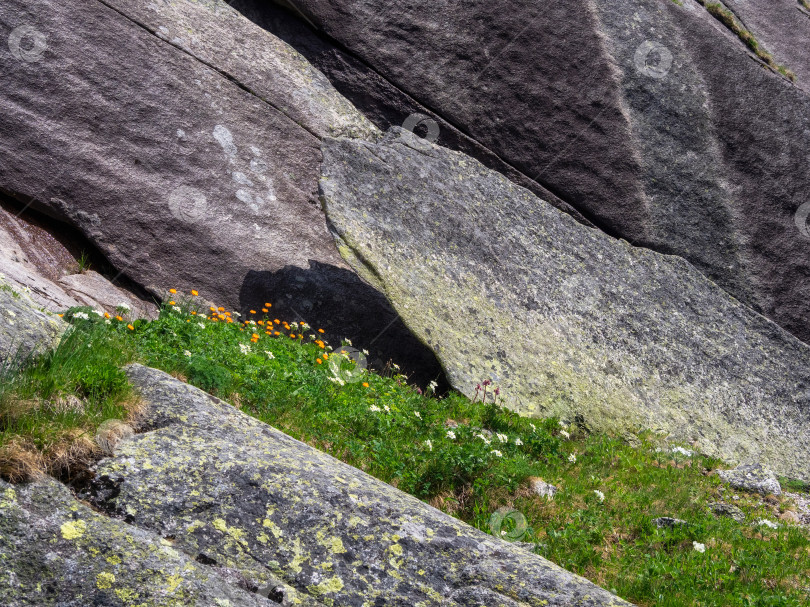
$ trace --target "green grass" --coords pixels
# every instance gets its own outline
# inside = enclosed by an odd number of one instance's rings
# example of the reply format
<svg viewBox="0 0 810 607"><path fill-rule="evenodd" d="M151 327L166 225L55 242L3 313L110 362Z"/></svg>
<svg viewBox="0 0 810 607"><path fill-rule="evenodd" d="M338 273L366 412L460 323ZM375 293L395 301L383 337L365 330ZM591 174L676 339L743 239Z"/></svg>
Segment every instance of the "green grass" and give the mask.
<svg viewBox="0 0 810 607"><path fill-rule="evenodd" d="M710 14L716 18L743 41L756 56L769 66L795 83L796 77L795 73L784 66L777 63L772 55L763 49L752 33L741 25L732 12L723 5L719 3L707 3L702 0L700 0Z"/></svg>
<svg viewBox="0 0 810 607"><path fill-rule="evenodd" d="M743 493L735 503L749 516L746 524L710 515L707 505L725 495L714 471L720 463L708 458L675 454L659 435L640 433L642 445L634 449L619 438L589 434L575 425L563 425L557 420L527 420L490 402L473 402L455 392L441 398L420 392L392 367L383 374L362 372L350 360L320 341L317 329L279 323L261 313L253 318L264 324L242 326L224 312L190 315L188 303L165 306L158 321L114 322L108 325L98 317L71 322L99 349L99 358L85 369L94 378L112 350L121 350L112 363L133 359L167 371L239 406L242 410L489 533L492 514L502 508L514 509L529 525L519 541L535 543L537 553L612 590L636 604L647 606L800 606L810 601L810 536L800 528L785 526L772 530L751 525L760 518L774 519L792 504L777 500L773 505ZM552 501L533 494L529 488L530 477L539 477L561 489ZM651 519L662 516L680 517L690 524L672 529L656 529ZM98 394L116 393L109 382L92 380ZM43 366L34 384L42 387L48 370ZM107 410L93 420L123 412ZM693 541L705 545L705 552L695 551ZM63 377L82 377L70 369Z"/></svg>
<svg viewBox="0 0 810 607"><path fill-rule="evenodd" d="M56 349L34 361L15 361L0 369L0 476L9 480L28 480L46 472L67 480L92 460L98 450L94 440L97 428L107 418L126 418L138 403L121 368L135 352L127 346L125 338L102 323L91 320L87 310L78 309L79 316L88 315L88 320L74 317L75 330L68 332Z"/></svg>

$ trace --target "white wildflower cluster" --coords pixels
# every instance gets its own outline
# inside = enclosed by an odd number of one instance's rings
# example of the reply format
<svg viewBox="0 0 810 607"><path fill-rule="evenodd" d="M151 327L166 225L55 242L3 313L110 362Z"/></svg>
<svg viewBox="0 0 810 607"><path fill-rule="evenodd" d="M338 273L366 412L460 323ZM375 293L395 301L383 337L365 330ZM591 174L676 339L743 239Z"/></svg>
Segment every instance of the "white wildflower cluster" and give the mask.
<svg viewBox="0 0 810 607"><path fill-rule="evenodd" d="M474 436L477 438L479 438L485 442L485 444L489 445L491 441L484 435L480 433L479 433Z"/></svg>
<svg viewBox="0 0 810 607"><path fill-rule="evenodd" d="M251 351L250 347L246 344L240 344L239 346L242 353L242 354L246 355L250 353Z"/></svg>
<svg viewBox="0 0 810 607"><path fill-rule="evenodd" d="M414 414L417 418L422 419L421 417L421 413L419 411L415 411Z"/></svg>
<svg viewBox="0 0 810 607"><path fill-rule="evenodd" d="M536 432L537 428L536 427L533 423L529 423L529 426L532 428L533 432Z"/></svg>
<svg viewBox="0 0 810 607"><path fill-rule="evenodd" d="M431 393L435 393L435 392L437 388L437 382L433 381L431 381L428 386L428 391Z"/></svg>
<svg viewBox="0 0 810 607"><path fill-rule="evenodd" d="M770 529L776 529L780 526L778 524L766 519L760 519L757 523L758 526L764 526Z"/></svg>
<svg viewBox="0 0 810 607"><path fill-rule="evenodd" d="M577 458L575 453L571 453L568 458L568 461L572 463L576 463L577 459Z"/></svg>
<svg viewBox="0 0 810 607"><path fill-rule="evenodd" d="M206 325L204 323L200 322L201 323L197 323L197 324L200 328L205 329L206 327Z"/></svg>
<svg viewBox="0 0 810 607"><path fill-rule="evenodd" d="M604 503L605 497L604 493L599 490L594 490L594 493L601 504L603 501Z"/></svg>
<svg viewBox="0 0 810 607"><path fill-rule="evenodd" d="M120 302L116 307L117 309L121 309L125 311L129 311L132 309L131 308L129 304L125 302Z"/></svg>
<svg viewBox="0 0 810 607"><path fill-rule="evenodd" d="M456 433L451 430L447 430L446 435L450 440L455 440L456 438Z"/></svg>
<svg viewBox="0 0 810 607"><path fill-rule="evenodd" d="M570 439L570 434L565 430L561 430L560 433L560 435L564 437L566 439Z"/></svg>
<svg viewBox="0 0 810 607"><path fill-rule="evenodd" d="M73 318L77 318L83 320L89 320L89 317L87 313L81 312L77 312L73 314Z"/></svg>
<svg viewBox="0 0 810 607"><path fill-rule="evenodd" d="M99 317L103 317L104 316L103 312L100 311L93 308L92 313Z"/></svg>
<svg viewBox="0 0 810 607"><path fill-rule="evenodd" d="M502 457L502 455L501 451L497 450L492 450L491 452L494 456L498 457Z"/></svg>
<svg viewBox="0 0 810 607"><path fill-rule="evenodd" d="M182 312L182 311L180 307L175 305L176 306L172 306L172 310L176 312Z"/></svg>
<svg viewBox="0 0 810 607"><path fill-rule="evenodd" d="M680 454L686 456L686 457L690 457L695 453L691 450L689 450L678 446L671 448L672 453Z"/></svg>
<svg viewBox="0 0 810 607"><path fill-rule="evenodd" d="M265 353L268 357L268 359L275 359L275 358L274 354L270 351L265 351Z"/></svg>
<svg viewBox="0 0 810 607"><path fill-rule="evenodd" d="M431 452L433 449L433 448L431 440L427 440L426 439L425 444L429 449Z"/></svg>
<svg viewBox="0 0 810 607"><path fill-rule="evenodd" d="M311 328L311 326L307 323L302 321L300 324L301 331L309 331Z"/></svg>
<svg viewBox="0 0 810 607"><path fill-rule="evenodd" d="M507 443L509 439L507 435L499 433L496 434L496 435L498 439L501 443Z"/></svg>
<svg viewBox="0 0 810 607"><path fill-rule="evenodd" d="M523 442L518 436L515 440L515 444L518 446L522 446L523 444Z"/></svg>
<svg viewBox="0 0 810 607"><path fill-rule="evenodd" d="M701 553L705 553L706 548L705 544L697 542L698 541L693 541L693 549L698 552Z"/></svg>
<svg viewBox="0 0 810 607"><path fill-rule="evenodd" d="M371 405L369 408L370 411L375 412L381 412L381 410L378 406L374 405Z"/></svg>

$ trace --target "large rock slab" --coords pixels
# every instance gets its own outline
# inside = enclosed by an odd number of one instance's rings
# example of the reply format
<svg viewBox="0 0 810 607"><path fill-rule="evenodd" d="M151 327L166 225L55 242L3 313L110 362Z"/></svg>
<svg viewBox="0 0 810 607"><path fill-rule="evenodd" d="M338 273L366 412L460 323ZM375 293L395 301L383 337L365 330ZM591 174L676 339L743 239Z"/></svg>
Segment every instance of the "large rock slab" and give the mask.
<svg viewBox="0 0 810 607"><path fill-rule="evenodd" d="M272 18L256 19L295 45L382 128L403 125L410 114L419 111L434 120L439 143L470 153L561 208L566 204L610 234L665 253L681 255L730 292L806 341L810 340L810 285L806 279L810 249L807 226L810 140L810 17L796 0L765 2L730 0L726 3L777 60L799 76L795 84L762 64L744 44L695 0L672 2L668 0L575 0L550 4L517 0L505 10L501 3L415 0L404 4L378 0L279 0L278 4L291 4L327 40L320 43ZM263 0L237 0L247 15L263 14Z"/></svg>
<svg viewBox="0 0 810 607"><path fill-rule="evenodd" d="M215 569L201 564L172 547L172 543L155 534L104 516L77 501L67 487L49 478L28 485L12 486L0 480L0 602L6 607L68 607L141 605L219 607L259 607L279 604L239 588Z"/></svg>
<svg viewBox="0 0 810 607"><path fill-rule="evenodd" d="M784 474L810 479L810 347L736 300L682 259L635 247L585 226L465 155L430 144L401 129L394 129L378 144L341 139L325 142L321 184L323 202L344 254L358 270L385 291L410 328L435 350L454 386L472 397L479 382L490 378L500 387L502 402L525 415L581 417L593 427L620 431L642 427L663 430L679 441L694 443L701 451L733 461L755 459Z"/></svg>
<svg viewBox="0 0 810 607"><path fill-rule="evenodd" d="M316 198L321 136L330 135L374 137L378 130L334 90L326 78L290 47L241 16L223 0L156 2L151 1L11 0L0 5L0 30L16 33L9 44L0 45L3 85L0 91L0 188L81 230L117 269L160 298L170 288L198 290L207 300L244 312L272 301L279 315L324 328L334 338L345 336L362 343L383 363L399 351L417 367L436 369L435 361L408 335L383 297L354 276L336 251Z"/></svg>
<svg viewBox="0 0 810 607"><path fill-rule="evenodd" d="M273 576L301 595L316 598L328 605L459 606L519 607L524 606L620 606L628 603L522 548L483 533L370 476L304 444L210 396L159 371L135 365L129 368L128 375L148 405L143 424L150 430L120 444L114 457L98 463L93 503L137 526L173 538L174 547L212 565L238 571L249 586L264 587Z"/></svg>
<svg viewBox="0 0 810 607"><path fill-rule="evenodd" d="M16 291L0 277L0 372L7 366L16 366L27 361L32 357L57 347L68 325L54 314L44 311L36 306L24 292Z"/></svg>

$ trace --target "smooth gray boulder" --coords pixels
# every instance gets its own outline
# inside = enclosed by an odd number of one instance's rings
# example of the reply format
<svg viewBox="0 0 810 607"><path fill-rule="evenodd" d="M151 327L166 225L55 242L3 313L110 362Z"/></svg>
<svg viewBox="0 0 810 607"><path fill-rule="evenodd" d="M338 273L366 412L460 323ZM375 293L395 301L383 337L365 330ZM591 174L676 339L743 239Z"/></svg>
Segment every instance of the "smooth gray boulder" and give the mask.
<svg viewBox="0 0 810 607"><path fill-rule="evenodd" d="M780 484L775 474L770 470L758 463L752 464L743 464L732 470L719 470L718 475L725 482L737 489L764 495L772 494L778 496L782 493Z"/></svg>
<svg viewBox="0 0 810 607"><path fill-rule="evenodd" d="M144 605L158 607L268 607L277 603L240 588L216 569L199 563L174 547L174 543L155 534L102 515L76 500L67 487L49 477L34 483L23 485L12 485L0 480L0 603L5 607L68 607Z"/></svg>
<svg viewBox="0 0 810 607"><path fill-rule="evenodd" d="M477 530L380 481L243 414L234 407L155 369L132 365L127 374L148 405L142 424L151 430L119 444L115 456L98 463L91 499L98 508L161 536L172 536L174 548L211 565L238 571L248 585L261 588L276 579L286 584L284 592L294 591L328 605L443 606L527 607L536 605L592 607L628 605L623 600L521 548Z"/></svg>
<svg viewBox="0 0 810 607"><path fill-rule="evenodd" d="M57 347L68 325L54 314L44 311L37 307L25 293L16 291L0 277L0 370L8 366L17 366L35 356Z"/></svg>
<svg viewBox="0 0 810 607"><path fill-rule="evenodd" d="M745 43L695 0L571 0L549 4L532 0L513 0L507 8L496 2L412 0L404 4L382 0L276 0L318 30L319 36L289 27L264 0L236 0L241 10L290 42L327 75L343 93L382 128L404 125L410 114L425 114L419 134L438 133L438 143L469 153L561 208L567 205L611 235L666 253L683 256L721 286L804 340L810 342L810 284L807 279L810 160L810 15L798 0L730 0L725 3L777 62L798 75L795 84L761 62ZM424 126L433 119L433 132Z"/></svg>
<svg viewBox="0 0 810 607"><path fill-rule="evenodd" d="M758 459L783 474L810 479L810 347L732 297L682 259L635 247L583 225L469 157L426 142L401 129L392 129L380 143L336 139L325 142L321 184L321 198L343 254L363 276L384 290L408 326L437 353L453 386L472 397L479 382L490 379L501 389L499 401L521 413L533 416L583 417L588 426L620 432L641 427L668 432L670 440L694 444L700 451L732 461Z"/></svg>
<svg viewBox="0 0 810 607"><path fill-rule="evenodd" d="M336 252L317 199L321 136L331 135L376 137L378 130L333 89L328 80L289 46L244 18L223 0L156 2L149 0L36 0L9 0L0 4L0 31L15 32L10 44L0 44L3 84L0 95L0 190L80 229L114 267L159 298L173 287L184 293L196 288L205 299L244 313L271 301L278 316L324 328L334 341L344 336L363 344L383 363L394 357L433 378L439 371L434 359L404 329L383 297L357 278Z"/></svg>

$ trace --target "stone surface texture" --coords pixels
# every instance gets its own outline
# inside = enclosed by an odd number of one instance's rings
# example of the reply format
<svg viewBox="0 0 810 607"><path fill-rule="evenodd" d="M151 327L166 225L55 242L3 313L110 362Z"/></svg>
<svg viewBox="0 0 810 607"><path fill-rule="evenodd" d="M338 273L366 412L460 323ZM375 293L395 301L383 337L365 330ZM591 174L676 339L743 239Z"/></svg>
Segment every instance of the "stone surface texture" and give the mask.
<svg viewBox="0 0 810 607"><path fill-rule="evenodd" d="M560 208L567 205L611 235L666 253L683 256L718 284L804 340L810 340L810 232L806 224L810 174L807 169L810 140L810 17L796 0L729 0L726 4L779 63L798 74L795 84L763 64L738 37L694 0L575 0L550 4L516 0L505 11L500 3L414 0L403 4L377 0L278 0L319 34L291 27L262 0L236 0L242 11L301 50L340 90L383 129L404 124L410 113L420 112L435 121L439 144L470 153Z"/></svg>
<svg viewBox="0 0 810 607"><path fill-rule="evenodd" d="M321 138L327 134L375 138L380 132L291 47L246 19L222 0L153 2L149 0L33 0L10 0L0 5L0 30L31 27L20 48L0 44L3 85L0 100L0 190L80 229L116 269L159 298L171 287L186 293L195 288L209 301L244 313L270 301L279 316L324 328L333 342L345 336L367 348L382 364L395 356L407 371L422 369L427 382L441 372L433 356L408 334L383 296L355 277L336 250L316 198Z"/></svg>
<svg viewBox="0 0 810 607"><path fill-rule="evenodd" d="M329 605L378 605L410 607L442 607L617 606L628 603L520 547L485 534L242 413L235 408L161 372L137 365L128 368L128 375L148 405L142 424L150 430L120 444L114 457L99 462L90 500L99 508L162 537L172 536L174 549L213 566L238 571L248 586L262 588L281 581L287 601L291 591Z"/></svg>
<svg viewBox="0 0 810 607"><path fill-rule="evenodd" d="M401 129L392 129L380 143L336 139L325 142L321 197L343 254L363 276L384 290L410 328L437 353L452 384L472 398L477 383L490 378L500 387L502 402L521 413L534 416L582 417L590 427L619 430L641 428L666 431L672 441L695 445L698 450L735 462L757 460L784 474L810 479L810 347L727 294L683 259L638 248L580 224L512 182L466 156L426 142Z"/></svg>
<svg viewBox="0 0 810 607"><path fill-rule="evenodd" d="M173 543L155 534L102 515L76 500L67 487L49 477L35 483L14 486L0 480L0 603L6 607L68 607L144 605L152 607L258 607L278 604L231 584L219 571L196 562L173 547Z"/></svg>
<svg viewBox="0 0 810 607"><path fill-rule="evenodd" d="M41 354L57 346L68 325L54 314L42 310L24 293L16 291L4 281L0 279L0 369L6 366L15 366L36 355Z"/></svg>
<svg viewBox="0 0 810 607"><path fill-rule="evenodd" d="M709 503L709 508L715 515L729 517L740 523L744 522L746 517L742 510L738 507L732 504L720 503Z"/></svg>
<svg viewBox="0 0 810 607"><path fill-rule="evenodd" d="M764 495L771 494L777 496L782 494L780 483L773 472L761 464L756 463L754 464L743 464L732 470L719 470L718 474L722 480L737 489Z"/></svg>

